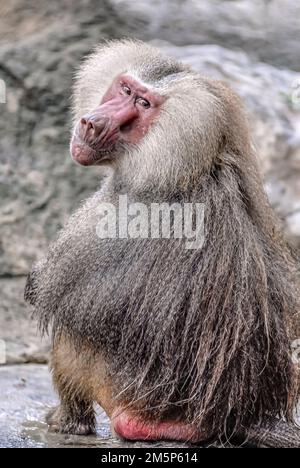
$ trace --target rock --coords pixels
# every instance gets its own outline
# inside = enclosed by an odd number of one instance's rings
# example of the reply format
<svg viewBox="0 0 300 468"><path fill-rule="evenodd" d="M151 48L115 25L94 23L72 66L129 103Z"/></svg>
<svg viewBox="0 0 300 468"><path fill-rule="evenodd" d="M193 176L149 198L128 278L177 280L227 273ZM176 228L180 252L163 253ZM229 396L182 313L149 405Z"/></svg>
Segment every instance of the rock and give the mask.
<svg viewBox="0 0 300 468"><path fill-rule="evenodd" d="M137 37L145 40L162 39L177 45L200 44L218 44L235 50L242 49L256 59L284 68L300 70L300 52L299 48L300 34L299 22L300 6L298 0L156 0L150 2L146 0L104 0L100 2L96 0L55 0L51 2L44 0L37 2L33 0L26 0L26 9L22 0L12 0L1 7L0 29L2 41L6 43L23 40L28 37L39 34L43 37L52 31L59 38L73 35L74 40L86 42L90 39L98 41L102 34L106 37ZM57 58L52 55L49 59L48 69L56 68ZM76 43L75 50L79 47Z"/></svg>
<svg viewBox="0 0 300 468"><path fill-rule="evenodd" d="M131 443L119 440L112 436L110 430L110 423L104 412L100 408L97 413L97 435L85 437L48 433L45 417L48 411L59 403L53 391L47 366L37 365L0 366L0 390L1 394L0 407L0 448L77 448L81 447L92 448L138 448L142 447L146 448L165 447L163 448L185 447L185 444L171 443Z"/></svg>
<svg viewBox="0 0 300 468"><path fill-rule="evenodd" d="M300 14L300 3L296 0L172 0L158 0L150 2L146 0L138 0L134 2L130 0L112 0L111 2L117 12L131 24L140 24L139 38L150 40L155 38L163 39L177 45L200 44L217 44L236 50L241 49L250 54L254 59L273 64L279 67L300 70L300 50L299 46L300 36L299 20Z"/></svg>

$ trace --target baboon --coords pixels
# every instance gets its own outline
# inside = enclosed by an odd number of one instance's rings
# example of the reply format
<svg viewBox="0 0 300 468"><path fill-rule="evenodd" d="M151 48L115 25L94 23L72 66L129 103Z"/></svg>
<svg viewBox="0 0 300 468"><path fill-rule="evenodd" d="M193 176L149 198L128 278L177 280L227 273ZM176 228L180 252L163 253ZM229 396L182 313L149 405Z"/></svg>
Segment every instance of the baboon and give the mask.
<svg viewBox="0 0 300 468"><path fill-rule="evenodd" d="M111 419L114 431L123 438L134 440L153 440L166 439L199 442L242 434L253 434L253 428L262 428L271 418L284 419L295 430L291 445L300 446L300 439L294 421L298 398L299 370L292 360L291 345L299 315L299 279L294 258L284 239L265 194L248 128L247 119L239 98L226 84L202 76L174 59L165 57L155 48L137 41L123 40L99 46L80 68L74 88L74 129L71 142L71 156L83 166L101 165L107 168L101 188L76 211L50 248L46 258L34 266L27 282L25 297L32 304L42 332L52 331L53 348L51 362L54 383L60 397L60 406L48 418L50 428L64 433L87 434L95 431L94 403L100 404ZM152 203L183 204L200 203L204 206L204 238L201 248L187 249L183 238L98 236L99 207L105 204L116 205L120 195L126 195L129 203L142 203L148 208Z"/></svg>

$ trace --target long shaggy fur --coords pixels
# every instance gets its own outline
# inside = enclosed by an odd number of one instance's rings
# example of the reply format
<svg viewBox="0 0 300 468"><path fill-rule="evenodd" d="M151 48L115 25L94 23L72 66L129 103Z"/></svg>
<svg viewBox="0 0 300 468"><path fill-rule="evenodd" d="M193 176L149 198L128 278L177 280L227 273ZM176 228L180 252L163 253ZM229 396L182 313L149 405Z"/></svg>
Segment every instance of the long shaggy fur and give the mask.
<svg viewBox="0 0 300 468"><path fill-rule="evenodd" d="M115 399L150 418L176 417L196 423L200 427L209 427L212 433L221 434L232 424L235 429L246 428L268 416L281 416L293 422L293 413L298 400L298 372L291 358L291 336L300 310L298 280L295 263L281 236L265 196L248 135L246 120L237 97L224 85L201 77L173 61L167 61L147 46L123 42L98 50L81 72L76 90L89 86L87 69L93 70L109 59L111 81L124 64L120 62L126 48L134 59L127 66L133 74L135 62L140 63L137 72L143 68L137 57L150 57L151 74L149 64L144 66L143 81L149 74L161 76L161 92L168 97L160 119L141 144L123 155L119 164L100 190L75 213L52 246L45 261L34 269L29 279L26 296L34 305L35 313L44 332L51 324L54 341L62 333L72 339L79 353L83 343L93 349L94 354L104 356L117 390ZM129 201L158 202L205 202L205 242L201 249L187 250L183 239L99 239L96 234L100 203L107 201L116 203L118 193L127 193Z"/></svg>

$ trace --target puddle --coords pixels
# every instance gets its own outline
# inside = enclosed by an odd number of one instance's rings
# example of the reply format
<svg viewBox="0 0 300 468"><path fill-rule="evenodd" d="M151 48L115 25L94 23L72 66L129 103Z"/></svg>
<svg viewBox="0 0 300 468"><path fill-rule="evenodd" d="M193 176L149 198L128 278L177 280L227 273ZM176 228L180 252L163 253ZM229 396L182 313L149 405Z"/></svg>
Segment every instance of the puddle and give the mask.
<svg viewBox="0 0 300 468"><path fill-rule="evenodd" d="M59 434L48 432L47 424L37 420L35 421L26 421L22 424L23 428L21 432L23 438L27 439L32 444L36 447L47 447L51 448L70 447L74 448L85 447L89 448L96 447L94 448L120 446L120 442L112 437L110 432L108 420L103 426L98 428L96 436L76 436Z"/></svg>
<svg viewBox="0 0 300 468"><path fill-rule="evenodd" d="M93 436L78 436L50 433L45 422L45 417L49 410L58 404L57 396L52 388L51 377L46 365L28 365L16 365L0 366L0 447L15 448L61 447L70 448L80 447L93 448L111 448L140 447L147 448L162 447L166 448L185 447L189 445L169 442L162 442L152 443L138 442L134 443L120 440L112 436L110 429L110 422L100 407L97 416L97 434Z"/></svg>
<svg viewBox="0 0 300 468"><path fill-rule="evenodd" d="M57 397L52 389L51 378L47 366L41 365L18 365L14 366L0 366L0 391L2 396L0 403L0 447L83 447L101 447L120 446L120 442L111 436L109 421L103 411L99 411L98 418L97 436L83 437L49 433L45 418L48 411L58 404Z"/></svg>

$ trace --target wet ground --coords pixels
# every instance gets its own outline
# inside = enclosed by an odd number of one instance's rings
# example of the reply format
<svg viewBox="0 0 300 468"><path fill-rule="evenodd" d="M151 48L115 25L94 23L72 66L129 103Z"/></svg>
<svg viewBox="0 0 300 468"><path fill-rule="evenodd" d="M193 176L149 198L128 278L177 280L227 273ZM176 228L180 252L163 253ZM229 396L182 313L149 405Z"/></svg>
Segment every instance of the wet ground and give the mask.
<svg viewBox="0 0 300 468"><path fill-rule="evenodd" d="M97 416L97 436L77 436L49 433L45 418L48 411L57 405L58 399L52 388L51 377L47 365L39 364L0 365L0 448L56 448L60 447L69 448L81 447L86 448L130 448L135 447L154 448L158 447L171 448L188 447L188 445L171 442L148 443L142 442L131 443L117 439L111 433L109 420L100 407ZM217 443L209 447L221 447Z"/></svg>
<svg viewBox="0 0 300 468"><path fill-rule="evenodd" d="M131 447L184 447L184 445L168 443L157 443L153 444L139 443L132 444L115 438L111 435L109 421L103 412L99 409L97 435L85 437L49 433L45 421L45 416L49 409L57 404L57 398L52 388L50 375L46 365L38 365L28 364L26 365L9 365L0 367L0 448L20 448L67 447L72 448L77 447L96 448Z"/></svg>

